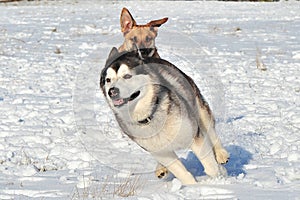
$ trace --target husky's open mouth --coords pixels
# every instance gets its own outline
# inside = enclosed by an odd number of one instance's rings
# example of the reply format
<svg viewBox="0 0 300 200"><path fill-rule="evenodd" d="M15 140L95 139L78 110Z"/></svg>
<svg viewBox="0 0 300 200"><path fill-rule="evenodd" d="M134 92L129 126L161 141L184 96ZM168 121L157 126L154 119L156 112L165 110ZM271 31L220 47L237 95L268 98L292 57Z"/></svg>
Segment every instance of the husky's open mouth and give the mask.
<svg viewBox="0 0 300 200"><path fill-rule="evenodd" d="M119 107L123 106L123 105L128 103L128 102L132 101L138 97L140 93L140 91L138 91L134 93L129 97L127 98L120 98L113 100L113 103L115 107Z"/></svg>

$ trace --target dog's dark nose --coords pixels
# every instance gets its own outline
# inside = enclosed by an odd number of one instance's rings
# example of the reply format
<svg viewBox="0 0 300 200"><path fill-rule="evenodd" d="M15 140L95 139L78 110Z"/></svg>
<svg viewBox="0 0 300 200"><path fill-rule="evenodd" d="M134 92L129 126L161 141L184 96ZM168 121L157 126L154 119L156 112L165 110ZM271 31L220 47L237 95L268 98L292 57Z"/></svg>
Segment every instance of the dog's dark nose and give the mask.
<svg viewBox="0 0 300 200"><path fill-rule="evenodd" d="M113 87L109 89L108 94L111 98L115 98L119 96L119 92L120 93L118 88L114 87Z"/></svg>
<svg viewBox="0 0 300 200"><path fill-rule="evenodd" d="M145 49L146 47L144 43L141 43L139 46L140 51L141 49Z"/></svg>

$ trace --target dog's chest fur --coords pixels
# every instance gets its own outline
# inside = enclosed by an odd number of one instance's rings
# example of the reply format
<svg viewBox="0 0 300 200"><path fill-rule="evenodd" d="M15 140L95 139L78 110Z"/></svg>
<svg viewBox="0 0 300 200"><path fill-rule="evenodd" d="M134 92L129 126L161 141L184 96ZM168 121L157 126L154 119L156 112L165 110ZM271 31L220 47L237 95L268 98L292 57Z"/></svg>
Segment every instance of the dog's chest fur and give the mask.
<svg viewBox="0 0 300 200"><path fill-rule="evenodd" d="M134 115L143 113L144 120L141 118L129 122L129 121L119 118L118 120L123 130L127 130L126 134L139 145L149 152L163 151L168 152L184 148L191 145L190 144L197 131L197 122L190 117L188 113L188 108L177 99L176 95L170 91L167 91L159 94L154 92L151 94L153 99L158 98L157 105L153 104L153 102L142 106L137 105L129 119L134 119ZM142 98L140 101L141 104L147 100ZM154 113L150 113L153 111L154 109Z"/></svg>

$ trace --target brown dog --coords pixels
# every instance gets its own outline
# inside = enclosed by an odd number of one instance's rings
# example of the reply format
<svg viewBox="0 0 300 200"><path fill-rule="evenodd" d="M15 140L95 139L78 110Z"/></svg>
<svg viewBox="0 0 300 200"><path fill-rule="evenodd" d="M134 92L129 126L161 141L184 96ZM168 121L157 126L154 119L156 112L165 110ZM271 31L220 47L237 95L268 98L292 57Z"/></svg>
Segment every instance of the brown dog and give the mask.
<svg viewBox="0 0 300 200"><path fill-rule="evenodd" d="M167 22L168 18L165 18L151 21L146 24L142 25L137 25L136 21L133 18L131 14L128 9L124 8L123 7L120 18L121 30L123 32L124 36L125 39L123 44L119 47L118 51L120 52L125 51L130 51L138 49L151 48L154 50L148 54L149 57L155 57L159 58L155 45L155 38L157 37L158 27L159 27L166 22Z"/></svg>

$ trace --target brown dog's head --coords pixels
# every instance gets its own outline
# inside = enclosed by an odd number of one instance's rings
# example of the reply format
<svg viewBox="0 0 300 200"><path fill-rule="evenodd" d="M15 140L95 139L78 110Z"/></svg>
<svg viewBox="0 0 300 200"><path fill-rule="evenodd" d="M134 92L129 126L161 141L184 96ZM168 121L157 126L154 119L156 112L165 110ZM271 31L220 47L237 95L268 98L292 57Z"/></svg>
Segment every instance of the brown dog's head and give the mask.
<svg viewBox="0 0 300 200"><path fill-rule="evenodd" d="M123 44L119 49L119 51L126 51L135 50L136 48L140 49L147 48L155 48L155 39L157 35L158 29L161 25L167 22L168 18L165 18L157 20L150 21L150 22L144 25L137 25L136 21L133 18L128 9L124 8L123 7L121 14L120 21L121 27L121 31L123 32L125 40Z"/></svg>

